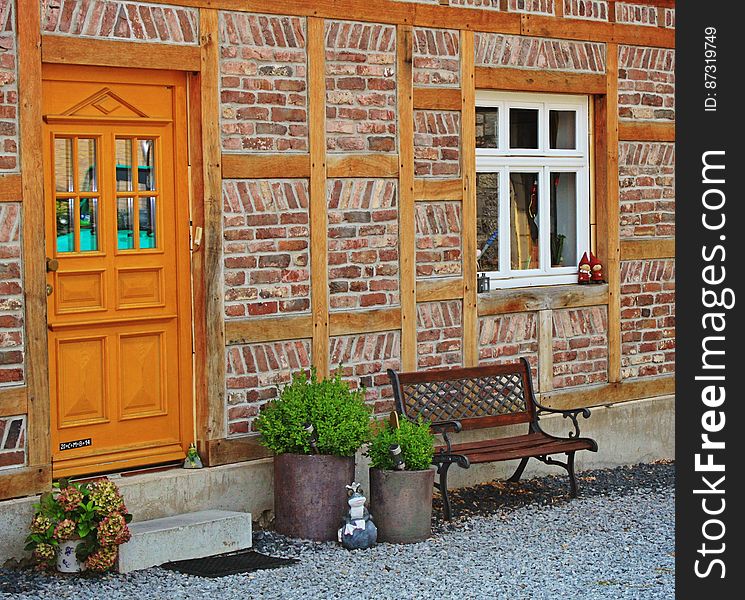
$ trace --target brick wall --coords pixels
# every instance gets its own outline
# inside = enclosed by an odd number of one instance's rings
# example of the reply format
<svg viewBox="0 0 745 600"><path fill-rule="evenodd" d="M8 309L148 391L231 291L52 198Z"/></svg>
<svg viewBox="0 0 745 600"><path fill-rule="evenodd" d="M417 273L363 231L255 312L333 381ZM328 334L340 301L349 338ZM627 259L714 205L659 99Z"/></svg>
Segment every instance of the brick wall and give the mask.
<svg viewBox="0 0 745 600"><path fill-rule="evenodd" d="M620 234L622 238L645 236L674 236L675 232L675 146L671 143L623 142L619 144L620 212Z"/></svg>
<svg viewBox="0 0 745 600"><path fill-rule="evenodd" d="M413 74L413 82L415 86L460 87L460 50L459 45L460 35L458 30L415 28L414 33L412 62Z"/></svg>
<svg viewBox="0 0 745 600"><path fill-rule="evenodd" d="M0 470L7 468L14 467L24 466L26 462L26 425L25 416L0 417Z"/></svg>
<svg viewBox="0 0 745 600"><path fill-rule="evenodd" d="M603 73L605 69L605 45L600 43L559 40L487 33L476 33L475 38L475 62L477 66L498 66L527 69L562 70L581 72Z"/></svg>
<svg viewBox="0 0 745 600"><path fill-rule="evenodd" d="M396 136L396 78L395 74L396 58L396 31L394 26L377 24L340 21L326 21L326 116L327 148L329 152L361 151L382 152L393 152L397 151Z"/></svg>
<svg viewBox="0 0 745 600"><path fill-rule="evenodd" d="M0 0L0 173L18 171L18 101L17 78L17 64L15 30L15 17L14 0Z"/></svg>
<svg viewBox="0 0 745 600"><path fill-rule="evenodd" d="M399 260L398 237L397 182L392 179L330 179L327 184L328 220L329 303L331 311L399 305Z"/></svg>
<svg viewBox="0 0 745 600"><path fill-rule="evenodd" d="M563 0L564 4L564 13L566 17L592 20L607 21L609 14L607 0Z"/></svg>
<svg viewBox="0 0 745 600"><path fill-rule="evenodd" d="M462 311L462 300L449 301L418 303L417 308L417 370L462 366L463 358L462 348L463 344Z"/></svg>
<svg viewBox="0 0 745 600"><path fill-rule="evenodd" d="M619 80L618 84L619 96L619 115L620 119L671 121L675 119L675 51L669 49L620 45L619 50Z"/></svg>
<svg viewBox="0 0 745 600"><path fill-rule="evenodd" d="M311 365L310 355L311 349L310 340L294 340L287 341L228 346L226 353L227 418L228 426L228 434L232 436L254 432L254 421L262 405L278 396L281 387L290 382L293 373L309 369Z"/></svg>
<svg viewBox="0 0 745 600"><path fill-rule="evenodd" d="M441 276L461 275L462 270L461 245L461 202L445 201L443 202L418 202L415 207L416 272L418 278Z"/></svg>
<svg viewBox="0 0 745 600"><path fill-rule="evenodd" d="M293 151L304 152L308 150L308 144L305 19L298 17L272 16L243 13L220 12L220 83L222 148L226 151L265 151L270 152Z"/></svg>
<svg viewBox="0 0 745 600"><path fill-rule="evenodd" d="M330 337L330 359L329 364L332 371L342 365L342 377L349 382L351 389L366 388L366 401L372 404L376 415L386 415L394 408L392 388L386 373L386 369L400 370L400 331L394 331Z"/></svg>
<svg viewBox="0 0 745 600"><path fill-rule="evenodd" d="M615 5L615 15L617 23L621 23L650 26L657 26L658 22L658 9L654 6L650 6L617 2Z"/></svg>
<svg viewBox="0 0 745 600"><path fill-rule="evenodd" d="M20 233L21 227L21 208L19 203L0 203L0 386L21 384L24 380L24 335L23 331L24 309L23 299Z"/></svg>
<svg viewBox="0 0 745 600"><path fill-rule="evenodd" d="M468 8L480 8L494 10L500 10L500 0L450 0L450 6L458 6Z"/></svg>
<svg viewBox="0 0 745 600"><path fill-rule="evenodd" d="M622 341L621 372L622 378L636 378L674 372L675 328L674 306L675 296L675 264L673 259L665 260L649 260L625 261L621 263L621 319Z"/></svg>
<svg viewBox="0 0 745 600"><path fill-rule="evenodd" d="M508 10L512 12L547 14L551 15L554 14L554 0L508 0Z"/></svg>
<svg viewBox="0 0 745 600"><path fill-rule="evenodd" d="M608 353L607 338L607 307L603 306L577 308L552 311L553 329L553 387L558 388L607 382Z"/></svg>
<svg viewBox="0 0 745 600"><path fill-rule="evenodd" d="M535 312L529 313L517 313L495 316L479 317L479 364L488 364L512 362L521 357L527 358L531 366L534 388L538 391L537 367L538 361L537 321Z"/></svg>
<svg viewBox="0 0 745 600"><path fill-rule="evenodd" d="M42 32L58 34L142 42L186 44L199 44L198 9L136 2L111 0L41 0L41 18Z"/></svg>
<svg viewBox="0 0 745 600"><path fill-rule="evenodd" d="M414 110L414 157L415 175L421 177L455 177L460 175L460 111Z"/></svg>
<svg viewBox="0 0 745 600"><path fill-rule="evenodd" d="M666 8L664 11L664 27L669 28L675 28L675 9Z"/></svg>
<svg viewBox="0 0 745 600"><path fill-rule="evenodd" d="M309 312L310 308L308 185L306 180L293 179L289 180L225 180L223 184L223 251L225 294L225 313L227 317L239 317Z"/></svg>

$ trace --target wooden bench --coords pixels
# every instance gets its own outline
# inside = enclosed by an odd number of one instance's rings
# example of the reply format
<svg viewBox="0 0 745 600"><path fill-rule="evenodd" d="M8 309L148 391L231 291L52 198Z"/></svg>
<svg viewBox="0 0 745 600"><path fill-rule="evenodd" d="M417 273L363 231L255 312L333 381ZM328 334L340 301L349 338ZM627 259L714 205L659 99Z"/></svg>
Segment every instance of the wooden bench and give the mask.
<svg viewBox="0 0 745 600"><path fill-rule="evenodd" d="M434 484L442 494L445 517L448 521L452 514L447 488L447 472L452 463L467 469L471 464L520 459L520 463L509 481L519 481L530 457L547 464L563 466L570 476L571 496L576 498L577 486L574 468L575 452L579 450L597 451L597 444L593 439L580 437L578 415L589 418L589 409L558 410L542 406L536 401L532 386L530 368L526 359L522 358L517 363L403 373L387 370L394 392L398 413L413 422L421 418L431 423L433 432L442 434L445 445L436 447L432 463L437 466L438 481ZM452 443L449 434L467 430L490 428L527 422L528 430L526 434L462 443ZM550 413L560 414L572 422L574 428L566 439L546 433L539 424L540 415ZM568 457L565 463L550 456L563 453Z"/></svg>

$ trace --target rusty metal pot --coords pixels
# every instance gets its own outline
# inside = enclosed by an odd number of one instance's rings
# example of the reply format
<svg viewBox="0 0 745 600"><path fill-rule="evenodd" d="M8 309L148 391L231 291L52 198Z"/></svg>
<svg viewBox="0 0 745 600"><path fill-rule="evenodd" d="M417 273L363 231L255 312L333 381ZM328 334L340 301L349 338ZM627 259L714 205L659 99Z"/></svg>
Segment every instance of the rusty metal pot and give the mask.
<svg viewBox="0 0 745 600"><path fill-rule="evenodd" d="M286 453L276 456L274 460L274 494L275 528L277 532L290 537L322 541L336 541L337 532L347 508L347 496L345 487L354 481L355 460L353 456L343 457L328 455L303 455Z"/></svg>
<svg viewBox="0 0 745 600"><path fill-rule="evenodd" d="M433 489L435 470L431 469L412 471L395 471L370 468L370 511L378 530L377 541L395 543L413 543L425 540L431 536L431 522Z"/></svg>

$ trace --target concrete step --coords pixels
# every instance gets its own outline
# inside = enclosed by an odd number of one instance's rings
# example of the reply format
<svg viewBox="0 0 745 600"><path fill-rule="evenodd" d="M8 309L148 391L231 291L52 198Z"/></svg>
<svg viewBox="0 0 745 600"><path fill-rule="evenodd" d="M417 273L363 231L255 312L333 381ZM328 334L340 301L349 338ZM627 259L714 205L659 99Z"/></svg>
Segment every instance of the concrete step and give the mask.
<svg viewBox="0 0 745 600"><path fill-rule="evenodd" d="M118 570L121 574L160 565L169 562L203 557L251 548L252 542L252 522L251 513L219 510L204 510L145 521L130 523L129 527L132 535L130 541L119 547Z"/></svg>

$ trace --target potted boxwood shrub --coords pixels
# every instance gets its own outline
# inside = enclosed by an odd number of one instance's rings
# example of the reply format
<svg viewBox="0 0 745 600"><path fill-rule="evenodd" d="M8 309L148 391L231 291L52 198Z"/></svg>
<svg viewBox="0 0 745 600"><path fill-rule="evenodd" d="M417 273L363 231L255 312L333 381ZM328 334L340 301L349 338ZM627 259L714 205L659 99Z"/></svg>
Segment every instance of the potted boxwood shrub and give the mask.
<svg viewBox="0 0 745 600"><path fill-rule="evenodd" d="M434 437L430 430L429 423L420 420L417 424L407 420L399 422L396 418L378 424L365 454L370 458L370 506L374 521L378 529L378 541L396 543L412 543L427 539L431 534L431 522L434 473L431 463L434 452Z"/></svg>
<svg viewBox="0 0 745 600"><path fill-rule="evenodd" d="M338 370L332 378L319 380L316 371L312 370L309 378L305 372L295 373L291 382L282 389L278 398L263 407L257 419L257 428L262 437L262 443L274 453L274 494L275 528L278 532L291 537L325 541L335 541L340 521L347 507L346 486L354 480L355 453L369 438L371 408L364 403L364 389L351 390Z"/></svg>

